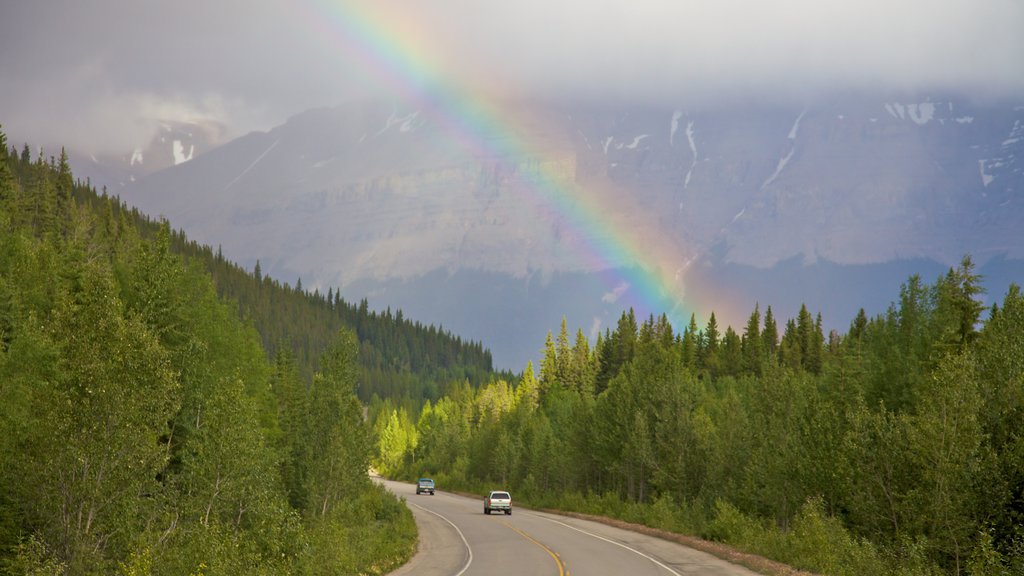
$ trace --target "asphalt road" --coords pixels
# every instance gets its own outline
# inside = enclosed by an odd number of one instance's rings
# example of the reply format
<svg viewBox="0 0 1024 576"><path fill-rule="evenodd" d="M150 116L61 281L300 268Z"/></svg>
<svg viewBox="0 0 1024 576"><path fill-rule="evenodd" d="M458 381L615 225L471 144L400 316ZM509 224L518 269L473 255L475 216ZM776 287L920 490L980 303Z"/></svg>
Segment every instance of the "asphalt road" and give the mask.
<svg viewBox="0 0 1024 576"><path fill-rule="evenodd" d="M415 485L388 481L381 481L394 493L405 498L414 515L420 534L420 549L410 562L390 575L445 576L569 576L604 575L653 576L758 576L755 572L679 544L593 522L518 508L513 497L513 515L483 513L483 497L472 499L439 491L433 496L427 494L415 495Z"/></svg>

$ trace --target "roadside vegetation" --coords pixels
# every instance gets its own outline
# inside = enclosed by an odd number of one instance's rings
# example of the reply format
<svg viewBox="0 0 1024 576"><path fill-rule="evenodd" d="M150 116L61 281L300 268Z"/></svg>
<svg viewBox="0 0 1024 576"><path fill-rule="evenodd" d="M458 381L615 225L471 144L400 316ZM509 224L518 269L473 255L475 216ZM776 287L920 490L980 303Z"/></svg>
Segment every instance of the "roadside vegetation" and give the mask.
<svg viewBox="0 0 1024 576"><path fill-rule="evenodd" d="M978 302L984 286L968 257L930 284L911 276L886 312L870 319L861 311L844 333L823 334L821 318L805 309L781 326L770 308L755 308L742 332L718 326L713 314L702 328L692 319L683 332L675 332L664 317L639 320L629 311L592 346L579 330L573 339L565 324L545 341L539 372L530 364L517 381L498 380L476 389L466 384L433 403L379 401L370 407L378 442L376 464L385 474L400 477L432 476L439 488L484 493L492 488L510 489L519 504L609 517L720 542L801 569L827 575L1024 575L1024 297L1015 285L988 311Z"/></svg>
<svg viewBox="0 0 1024 576"><path fill-rule="evenodd" d="M781 325L769 308L755 308L741 333L710 320L675 331L664 317L639 319L628 311L594 343L564 325L544 343L542 363L517 376L493 373L482 345L338 298L247 273L215 252L73 179L65 159L12 151L0 136L0 574L383 574L413 553L417 532L409 509L366 477L369 464L392 477L434 477L440 490L510 489L517 503L611 517L712 540L821 574L990 575L1024 574L1024 296L1015 285L988 311L978 301L983 286L969 258L932 283L910 277L887 312L871 318L859 313L844 333L823 334L821 319L805 309Z"/></svg>
<svg viewBox="0 0 1024 576"><path fill-rule="evenodd" d="M299 319L317 318L308 309L341 307L362 319L360 328L333 319L300 325L306 333L320 335L331 325L334 332L314 348L282 339L270 355L246 310L258 315L260 309L222 298L209 269L211 250L183 244L166 223L153 223L72 177L66 159L14 153L0 135L0 573L48 575L382 574L410 557L417 535L409 509L366 476L374 441L357 394L357 377L369 369L356 355L380 350L381 340L358 340L357 331L412 335L414 343L463 353L459 344L434 330L433 339L417 339L414 326L364 312L339 301L249 277L270 312L276 302L288 302ZM295 329L279 323L276 335L296 334Z"/></svg>

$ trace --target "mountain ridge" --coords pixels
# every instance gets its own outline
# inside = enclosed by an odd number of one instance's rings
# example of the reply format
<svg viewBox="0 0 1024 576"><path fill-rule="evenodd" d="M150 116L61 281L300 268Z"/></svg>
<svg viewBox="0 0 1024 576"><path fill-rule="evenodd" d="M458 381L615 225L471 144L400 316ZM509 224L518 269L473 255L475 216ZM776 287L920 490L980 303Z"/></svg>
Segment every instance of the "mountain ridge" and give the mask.
<svg viewBox="0 0 1024 576"><path fill-rule="evenodd" d="M538 274L541 284L561 274L598 275L631 267L661 266L682 276L716 276L707 269L736 266L769 271L796 258L808 265L864 266L900 261L954 265L968 253L981 265L995 257L1011 263L1024 258L1022 168L1017 158L1024 152L1024 108L1010 103L976 103L957 98L846 98L809 105L761 104L691 110L680 107L605 107L579 104L515 103L491 110L491 119L506 119L497 127L467 117L461 129L418 107L379 102L309 110L266 132L255 132L125 187L124 199L149 214L162 214L201 242L216 245L245 266L259 262L267 274L313 287L339 287L350 300L384 293L440 270L451 276L464 269L507 276L514 283ZM450 286L483 313L502 308L466 287ZM607 321L607 302L595 301L580 327ZM615 250L623 230L632 234L632 252ZM419 307L405 302L401 307L411 314ZM643 261L661 249L661 260ZM746 293L752 311L757 295ZM473 337L492 342L474 329ZM713 288L705 301L714 304Z"/></svg>

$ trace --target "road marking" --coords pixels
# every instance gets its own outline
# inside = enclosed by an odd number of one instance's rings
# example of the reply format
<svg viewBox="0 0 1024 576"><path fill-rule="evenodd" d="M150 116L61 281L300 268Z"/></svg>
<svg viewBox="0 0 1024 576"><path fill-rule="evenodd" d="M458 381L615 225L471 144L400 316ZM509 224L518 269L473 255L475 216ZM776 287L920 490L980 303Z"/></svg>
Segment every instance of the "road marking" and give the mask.
<svg viewBox="0 0 1024 576"><path fill-rule="evenodd" d="M504 523L510 528L522 536L547 552L555 561L559 571L559 576L567 576L564 565L558 555L545 545L518 528L517 528L510 523L506 521Z"/></svg>
<svg viewBox="0 0 1024 576"><path fill-rule="evenodd" d="M624 544L567 524L563 522L535 514L526 514L546 520L606 542L619 546L636 554L647 559L675 576L682 576L681 574L654 558L642 552Z"/></svg>
<svg viewBox="0 0 1024 576"><path fill-rule="evenodd" d="M424 511L432 514L440 518L452 526L456 531L462 540L468 553L468 558L465 565L462 568L455 576L462 576L468 569L472 562L473 558L472 550L467 540L461 530L450 520L446 517L438 513L423 507L412 502L412 505Z"/></svg>

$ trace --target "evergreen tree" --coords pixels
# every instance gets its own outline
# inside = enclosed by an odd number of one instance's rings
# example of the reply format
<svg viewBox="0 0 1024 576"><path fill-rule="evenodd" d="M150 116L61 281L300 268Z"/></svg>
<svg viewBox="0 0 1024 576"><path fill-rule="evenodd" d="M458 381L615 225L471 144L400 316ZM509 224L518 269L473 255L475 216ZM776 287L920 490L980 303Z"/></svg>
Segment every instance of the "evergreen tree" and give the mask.
<svg viewBox="0 0 1024 576"><path fill-rule="evenodd" d="M595 385L596 369L592 357L589 342L582 330L578 328L572 352L572 362L569 368L574 375L575 391L585 397L593 397L595 393Z"/></svg>
<svg viewBox="0 0 1024 576"><path fill-rule="evenodd" d="M684 329L682 341L683 364L692 370L696 370L700 352L699 339L700 335L695 316L692 313L688 326Z"/></svg>
<svg viewBox="0 0 1024 576"><path fill-rule="evenodd" d="M562 386L558 379L558 361L557 350L551 333L549 330L544 346L540 367L539 384L540 397L542 398L555 387Z"/></svg>
<svg viewBox="0 0 1024 576"><path fill-rule="evenodd" d="M768 306L765 313L764 324L764 328L762 332L764 352L771 363L776 363L778 356L779 335L778 329L771 307Z"/></svg>
<svg viewBox="0 0 1024 576"><path fill-rule="evenodd" d="M714 377L720 373L721 369L721 359L719 358L720 334L716 318L714 312L712 312L701 339L703 343L701 347L702 353L700 360L701 365Z"/></svg>
<svg viewBox="0 0 1024 576"><path fill-rule="evenodd" d="M14 207L14 179L8 161L8 157L7 138L0 124L0 209L7 211L13 211Z"/></svg>
<svg viewBox="0 0 1024 576"><path fill-rule="evenodd" d="M760 316L759 305L755 305L755 309L749 318L742 338L743 368L746 372L758 375L762 373L764 362L764 345L763 338L760 327Z"/></svg>
<svg viewBox="0 0 1024 576"><path fill-rule="evenodd" d="M983 303L976 298L985 292L981 285L981 276L975 273L972 259L965 255L956 269L950 268L945 277L938 280L935 287L934 317L936 326L933 330L934 337L938 342L940 347L963 350L977 335L977 327L983 308Z"/></svg>

